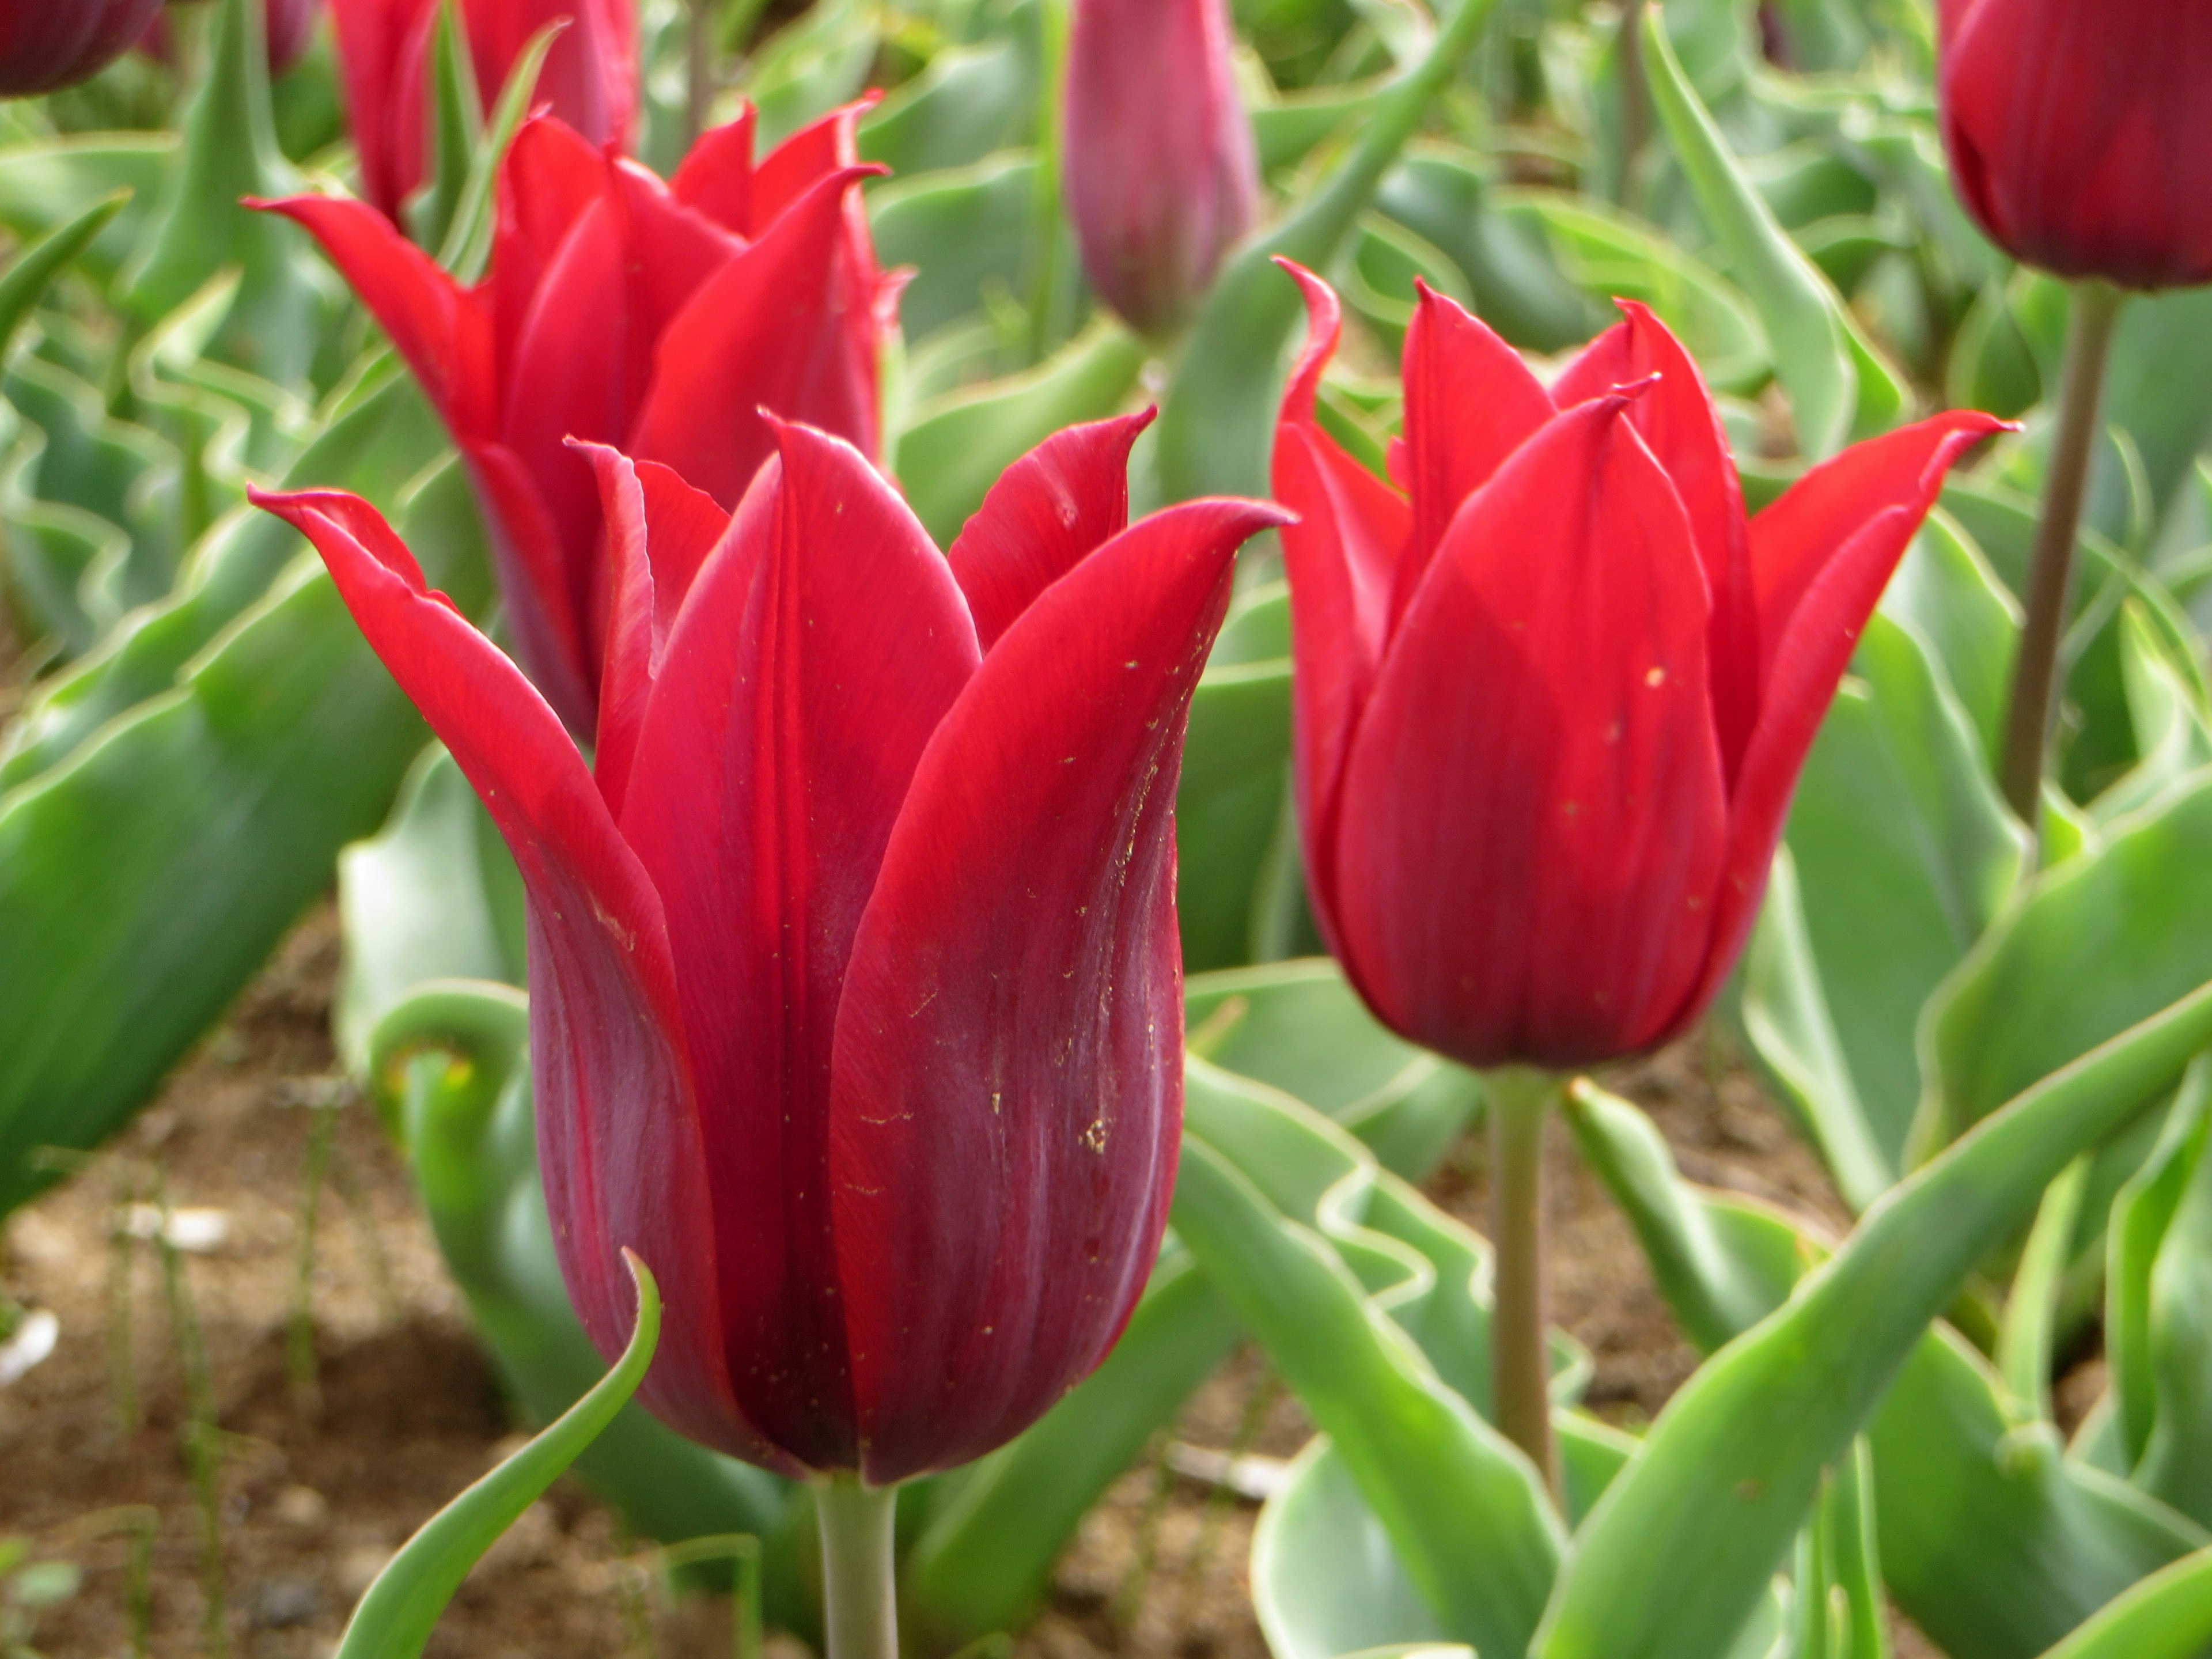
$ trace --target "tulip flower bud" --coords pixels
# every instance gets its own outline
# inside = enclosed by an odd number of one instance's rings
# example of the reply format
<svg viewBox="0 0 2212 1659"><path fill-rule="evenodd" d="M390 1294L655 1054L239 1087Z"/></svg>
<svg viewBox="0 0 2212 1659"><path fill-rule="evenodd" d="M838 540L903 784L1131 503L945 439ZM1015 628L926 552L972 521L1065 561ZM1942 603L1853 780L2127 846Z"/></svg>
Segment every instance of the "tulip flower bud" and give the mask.
<svg viewBox="0 0 2212 1659"><path fill-rule="evenodd" d="M732 516L665 468L595 449L616 566L593 771L530 682L434 592L386 523L357 498L333 493L256 497L313 539L368 639L474 781L516 856L528 896L532 1072L545 1194L571 1297L602 1352L619 1350L631 1316L621 1249L636 1249L662 1284L669 1316L643 1398L670 1424L702 1442L784 1472L855 1470L875 1486L974 1459L1020 1432L1103 1358L1141 1292L1163 1236L1179 1144L1182 1054L1172 808L1188 701L1225 606L1237 544L1285 515L1255 501L1187 501L1127 528L1126 460L1140 416L1064 432L1007 471L946 555L859 452L820 431L777 423L776 452Z"/></svg>
<svg viewBox="0 0 2212 1659"><path fill-rule="evenodd" d="M1812 471L1749 520L1719 417L1692 360L1654 314L1635 304L1547 389L1503 340L1448 299L1424 289L1404 345L1405 434L1394 488L1353 462L1315 419L1315 390L1338 336L1338 301L1320 278L1294 270L1307 291L1310 340L1283 406L1273 459L1276 494L1301 520L1283 534L1294 623L1297 781L1310 888L1329 945L1377 1018L1408 1038L1472 1066L1571 1070L1647 1050L1684 1032L1712 1000L1747 937L1800 767L1868 617L1955 458L2000 422L1952 411L1859 445Z"/></svg>
<svg viewBox="0 0 2212 1659"><path fill-rule="evenodd" d="M1226 251L1252 227L1258 211L1260 187L1253 134L1234 81L1231 31L1223 0L1077 0L1068 54L1065 108L1064 181L1067 207L1091 288L1134 328L1156 338L1174 333L1207 290Z"/></svg>
<svg viewBox="0 0 2212 1659"><path fill-rule="evenodd" d="M268 0L265 13L266 44L271 74L281 74L298 61L311 42L323 0Z"/></svg>
<svg viewBox="0 0 2212 1659"><path fill-rule="evenodd" d="M32 95L61 88L90 77L137 43L153 20L161 0L37 0L0 7L0 97Z"/></svg>
<svg viewBox="0 0 2212 1659"><path fill-rule="evenodd" d="M574 732L592 731L609 604L599 495L589 465L566 446L570 437L617 445L642 459L672 465L728 510L775 447L763 408L828 428L872 454L878 445L879 357L894 329L896 280L878 271L859 196L854 135L860 104L836 112L754 162L751 112L702 137L670 181L611 155L550 116L526 122L502 161L491 264L481 284L460 286L364 203L307 196L273 204L312 230L406 360L466 459L483 507L517 654Z"/></svg>
<svg viewBox="0 0 2212 1659"><path fill-rule="evenodd" d="M2212 9L2198 0L2138 0L2128 5L2095 5L2081 0L1942 0L1940 88L1943 130L1958 191L1975 218L1995 240L2022 261L2068 277L2100 277L2125 288L2154 289L2212 283Z"/></svg>
<svg viewBox="0 0 2212 1659"><path fill-rule="evenodd" d="M495 101L514 64L532 37L550 22L566 18L568 26L554 43L540 72L535 100L596 146L627 149L638 108L639 63L635 0L459 0L479 94L487 109ZM422 182L427 164L426 75L442 0L332 0L348 110L365 197L396 222L406 198Z"/></svg>

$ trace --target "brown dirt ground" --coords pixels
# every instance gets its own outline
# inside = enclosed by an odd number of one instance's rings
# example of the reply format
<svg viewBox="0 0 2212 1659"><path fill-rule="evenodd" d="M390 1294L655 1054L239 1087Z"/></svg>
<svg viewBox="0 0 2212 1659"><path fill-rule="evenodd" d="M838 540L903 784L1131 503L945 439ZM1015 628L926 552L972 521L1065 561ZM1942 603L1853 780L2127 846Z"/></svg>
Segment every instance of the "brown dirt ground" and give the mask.
<svg viewBox="0 0 2212 1659"><path fill-rule="evenodd" d="M40 1616L32 1639L46 1656L324 1659L351 1603L392 1547L508 1446L512 1429L395 1154L357 1103L337 1114L331 1177L314 1218L310 1308L317 1390L303 1398L288 1370L313 1102L339 1086L326 1024L337 943L327 905L301 925L239 1005L110 1153L16 1215L0 1244L0 1288L62 1319L56 1353L0 1395L0 1534L83 1570L78 1594ZM1158 1457L1129 1472L1088 1518L1060 1564L1050 1604L1016 1642L1016 1659L1266 1659L1244 1584L1254 1506L1170 1473ZM684 1659L729 1650L726 1605L664 1594L607 1510L563 1482L492 1551L464 1588L431 1644L432 1659ZM1593 1352L1592 1407L1628 1426L1649 1420L1694 1364L1653 1287L1632 1234L1558 1132L1548 1149L1556 1315ZM1846 1218L1816 1164L1744 1073L1689 1044L1608 1080L1652 1112L1692 1178L1762 1195L1841 1227ZM153 1246L116 1243L118 1203L151 1200L158 1184L174 1209L219 1212L225 1235L209 1249L176 1256L220 1431L216 1486L222 1610L211 1622L203 1513L183 1443L191 1330L176 1320ZM1310 1429L1255 1355L1244 1352L1199 1393L1176 1427L1187 1443L1277 1455L1294 1453ZM1481 1142L1470 1137L1431 1183L1439 1200L1480 1225L1484 1197ZM1934 1652L1903 1631L1900 1659Z"/></svg>

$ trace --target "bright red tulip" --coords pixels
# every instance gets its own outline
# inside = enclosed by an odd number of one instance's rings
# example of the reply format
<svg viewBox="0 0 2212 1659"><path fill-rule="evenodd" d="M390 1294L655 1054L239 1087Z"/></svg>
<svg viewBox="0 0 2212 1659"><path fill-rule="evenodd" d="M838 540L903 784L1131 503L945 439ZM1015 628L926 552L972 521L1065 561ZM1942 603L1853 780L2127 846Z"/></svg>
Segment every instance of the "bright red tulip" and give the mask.
<svg viewBox="0 0 2212 1659"><path fill-rule="evenodd" d="M1237 89L1232 62L1233 39L1224 0L1077 0L1067 58L1063 173L1067 206L1091 286L1133 327L1155 336L1171 333L1209 288L1225 252L1252 227L1259 208L1260 185L1253 131Z"/></svg>
<svg viewBox="0 0 2212 1659"><path fill-rule="evenodd" d="M2023 261L2070 277L2100 276L2127 288L2154 289L2212 283L2212 9L2199 0L1941 0L1941 105L1944 132L1960 196L1991 238Z"/></svg>
<svg viewBox="0 0 2212 1659"><path fill-rule="evenodd" d="M503 595L520 660L574 732L591 731L609 605L599 492L589 465L565 445L574 436L672 465L727 509L734 507L775 442L761 409L831 429L872 454L878 449L879 352L893 329L896 283L878 271L856 183L869 169L853 165L854 106L800 132L754 166L751 113L705 135L667 184L638 164L605 154L550 117L526 123L502 165L495 240L488 276L473 289L459 286L363 203L307 196L273 204L311 229L404 356L467 460L493 533Z"/></svg>
<svg viewBox="0 0 2212 1659"><path fill-rule="evenodd" d="M31 95L54 90L88 78L132 46L145 32L161 0L13 0L0 9L0 97Z"/></svg>
<svg viewBox="0 0 2212 1659"><path fill-rule="evenodd" d="M1273 464L1277 496L1302 518L1284 537L1293 610L1298 793L1310 893L1330 945L1377 1017L1409 1038L1470 1065L1574 1068L1646 1050L1686 1030L1717 992L1747 937L1802 760L1867 619L1956 456L2001 422L1978 413L1948 413L1860 445L1817 467L1748 522L1721 423L1693 361L1652 313L1635 304L1547 390L1509 346L1450 300L1423 289L1404 347L1405 439L1392 459L1396 489L1352 461L1315 420L1316 386L1338 339L1339 306L1321 279L1294 269L1310 307L1310 339L1283 407Z"/></svg>
<svg viewBox="0 0 2212 1659"><path fill-rule="evenodd" d="M1172 811L1188 701L1225 607L1236 545L1285 515L1260 502L1193 501L1127 527L1126 458L1142 415L1061 433L1007 471L946 556L858 451L818 430L775 422L776 450L733 516L665 468L597 449L615 572L593 775L538 692L436 593L375 512L341 493L258 498L313 538L368 638L483 794L515 854L528 890L533 1076L546 1194L574 1305L604 1352L620 1350L632 1313L618 1247L637 1248L659 1278L670 1310L648 1395L656 1412L698 1440L782 1471L857 1468L878 1484L971 1460L1019 1432L1103 1358L1147 1278L1165 1220L1180 1133L1182 1011Z"/></svg>
<svg viewBox="0 0 2212 1659"><path fill-rule="evenodd" d="M549 23L565 17L569 24L553 45L538 78L535 100L596 145L627 150L637 115L640 72L635 0L460 0L478 92L487 110L495 103L517 58L532 37ZM396 222L404 200L425 176L428 139L427 72L442 0L331 0L346 97L365 197Z"/></svg>

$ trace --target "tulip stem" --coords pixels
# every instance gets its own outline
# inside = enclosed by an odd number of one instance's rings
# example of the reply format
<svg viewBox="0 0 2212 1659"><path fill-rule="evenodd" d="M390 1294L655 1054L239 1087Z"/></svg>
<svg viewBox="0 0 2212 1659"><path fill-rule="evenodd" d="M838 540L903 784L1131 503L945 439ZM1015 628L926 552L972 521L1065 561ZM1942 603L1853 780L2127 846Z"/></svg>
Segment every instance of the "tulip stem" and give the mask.
<svg viewBox="0 0 2212 1659"><path fill-rule="evenodd" d="M687 75L684 136L685 151L689 150L706 128L714 98L714 0L691 0L688 9Z"/></svg>
<svg viewBox="0 0 2212 1659"><path fill-rule="evenodd" d="M1632 210L1636 205L1635 168L1650 131L1650 94L1643 58L1642 40L1645 0L1626 0L1622 9L1616 49L1616 76L1620 93L1617 114L1620 125L1617 175L1613 181L1614 204Z"/></svg>
<svg viewBox="0 0 2212 1659"><path fill-rule="evenodd" d="M2048 461L2043 507L2030 569L2025 620L2012 687L2001 770L2003 793L2015 812L2034 830L2040 825L2039 802L2058 676L2058 654L2068 610L2076 541L2088 465L2093 454L2109 348L2124 295L2116 288L2092 280L2075 284L2063 366L2057 426Z"/></svg>
<svg viewBox="0 0 2212 1659"><path fill-rule="evenodd" d="M851 1473L817 1477L813 1485L823 1556L827 1659L898 1659L894 1558L895 1487L869 1487Z"/></svg>
<svg viewBox="0 0 2212 1659"><path fill-rule="evenodd" d="M1557 1079L1539 1070L1510 1066L1485 1074L1490 1131L1494 1292L1492 1341L1496 1419L1500 1431L1528 1455L1556 1499L1559 1491L1550 1407L1545 1282L1542 1146L1546 1121L1559 1090Z"/></svg>

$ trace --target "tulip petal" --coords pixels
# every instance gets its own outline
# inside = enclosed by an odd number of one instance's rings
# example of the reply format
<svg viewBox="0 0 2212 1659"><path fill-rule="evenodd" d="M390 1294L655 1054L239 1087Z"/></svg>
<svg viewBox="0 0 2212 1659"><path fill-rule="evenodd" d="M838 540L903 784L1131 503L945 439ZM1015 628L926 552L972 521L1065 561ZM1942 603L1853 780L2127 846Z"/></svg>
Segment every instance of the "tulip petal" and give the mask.
<svg viewBox="0 0 2212 1659"><path fill-rule="evenodd" d="M846 1364L826 1171L831 1040L851 943L919 755L980 659L964 604L944 561L903 502L848 444L778 422L780 458L748 494L729 538L708 557L678 615L638 740L620 823L667 902L681 1004L699 1085L715 1217L727 1274L722 1310L733 1385L750 1417L812 1468L852 1466L850 1402L835 1396Z"/></svg>
<svg viewBox="0 0 2212 1659"><path fill-rule="evenodd" d="M518 658L573 733L592 731L593 701L585 672L581 621L570 601L570 585L558 530L534 479L513 451L501 444L464 442L461 447L479 498L507 617Z"/></svg>
<svg viewBox="0 0 2212 1659"><path fill-rule="evenodd" d="M380 213L395 219L411 180L400 179L379 127L393 100L402 43L413 21L424 10L418 0L331 0L349 119L355 133L364 196Z"/></svg>
<svg viewBox="0 0 2212 1659"><path fill-rule="evenodd" d="M494 252L484 290L489 293L494 314L499 364L512 364L515 342L545 270L565 246L578 219L614 191L609 160L564 123L542 114L524 121L512 141L500 169L496 195Z"/></svg>
<svg viewBox="0 0 2212 1659"><path fill-rule="evenodd" d="M1097 1364L1123 1324L1152 1266L1172 1181L1180 1120L1181 979L1174 906L1173 804L1187 704L1225 606L1235 547L1280 515L1261 503L1205 500L1180 505L1129 528L1046 591L1000 638L929 744L904 805L854 945L836 1029L830 1134L836 1233L866 1478L881 1484L970 1460L1025 1426Z"/></svg>
<svg viewBox="0 0 2212 1659"><path fill-rule="evenodd" d="M732 515L663 466L633 462L611 447L576 443L593 467L599 489L605 532L608 618L599 695L593 773L610 811L620 817L639 732L675 616L698 568L730 528Z"/></svg>
<svg viewBox="0 0 2212 1659"><path fill-rule="evenodd" d="M1726 838L1726 799L1709 707L1704 580L1680 501L1630 422L1628 397L1618 393L1563 411L1460 509L1395 635L1358 729L1346 772L1334 857L1346 966L1372 1006L1401 1032L1475 1066L1515 1060L1565 1070L1638 1050L1698 979Z"/></svg>
<svg viewBox="0 0 2212 1659"><path fill-rule="evenodd" d="M1915 528L1950 465L1974 441L2008 427L2006 422L1972 410L1952 410L1859 444L1812 468L1753 521L1750 529L1752 579L1762 655L1770 680L1780 667L1779 647L1807 593L1842 549L1876 514L1890 507L1920 503L1912 518Z"/></svg>
<svg viewBox="0 0 2212 1659"><path fill-rule="evenodd" d="M850 169L858 163L857 120L880 100L880 93L871 91L858 100L842 106L791 135L761 160L752 173L749 234L757 238L825 179Z"/></svg>
<svg viewBox="0 0 2212 1659"><path fill-rule="evenodd" d="M1515 349L1456 302L1417 280L1417 301L1402 352L1406 484L1412 500L1413 530L1394 579L1391 617L1399 618L1459 506L1555 413L1553 400Z"/></svg>
<svg viewBox="0 0 2212 1659"><path fill-rule="evenodd" d="M857 180L880 169L849 167L827 175L698 291L661 336L653 379L629 445L633 455L664 463L727 506L735 503L775 445L760 409L843 434L872 454L878 442L874 294L856 289L849 259L838 257Z"/></svg>
<svg viewBox="0 0 2212 1659"><path fill-rule="evenodd" d="M458 441L489 435L493 418L494 383L491 330L483 306L368 204L339 198L304 195L277 201L247 200L247 205L281 213L308 229L390 338Z"/></svg>
<svg viewBox="0 0 2212 1659"><path fill-rule="evenodd" d="M636 858L623 842L572 741L532 685L440 594L427 591L416 563L374 507L343 492L255 495L256 502L289 521L315 544L362 631L476 787L513 851L528 891L533 1073L545 1192L564 1276L581 1320L603 1355L622 1351L634 1310L619 1249L635 1249L659 1278L670 1316L643 1393L653 1410L690 1437L770 1467L792 1467L745 1423L731 1395L720 1348L715 1246L700 1130L679 1024L661 902Z"/></svg>
<svg viewBox="0 0 2212 1659"><path fill-rule="evenodd" d="M1601 395L1616 386L1650 380L1632 407L1632 419L1674 487L1690 521L1712 608L1709 653L1716 726L1728 779L1736 778L1757 714L1760 677L1759 640L1752 589L1748 527L1740 481L1719 413L1694 360L1659 318L1640 301L1620 301L1626 319L1585 350L1553 385L1553 396L1563 408Z"/></svg>
<svg viewBox="0 0 2212 1659"><path fill-rule="evenodd" d="M1334 946L1333 842L1339 786L1348 744L1381 659L1395 568L1411 533L1412 515L1405 499L1348 456L1319 425L1314 406L1319 380L1341 331L1339 301L1322 278L1287 261L1278 261L1301 285L1308 309L1307 341L1289 385L1278 424L1272 466L1273 495L1297 516L1281 533L1293 602L1296 778L1310 890L1323 933Z"/></svg>
<svg viewBox="0 0 2212 1659"><path fill-rule="evenodd" d="M624 238L628 254L633 367L632 396L641 399L652 363L650 346L702 285L747 245L745 239L681 202L659 177L635 162L620 161L611 170L625 216Z"/></svg>
<svg viewBox="0 0 2212 1659"><path fill-rule="evenodd" d="M739 236L750 239L753 234L753 154L757 118L754 106L746 102L733 120L706 130L688 150L668 183L675 199Z"/></svg>
<svg viewBox="0 0 2212 1659"><path fill-rule="evenodd" d="M946 557L968 603L981 647L986 652L1039 594L1127 526L1128 512L1127 462L1131 447L1157 412L1150 408L1139 413L1069 428L1048 438L1006 470L957 537Z"/></svg>
<svg viewBox="0 0 2212 1659"><path fill-rule="evenodd" d="M1700 985L1670 1024L1674 1034L1686 1029L1719 991L1753 922L1799 773L1869 617L1940 491L1947 469L1972 445L2007 423L1972 411L1952 411L1858 445L1813 470L1752 522L1753 557L1761 591L1762 629L1776 628L1759 715L1731 802L1728 862L1717 903L1711 957Z"/></svg>

